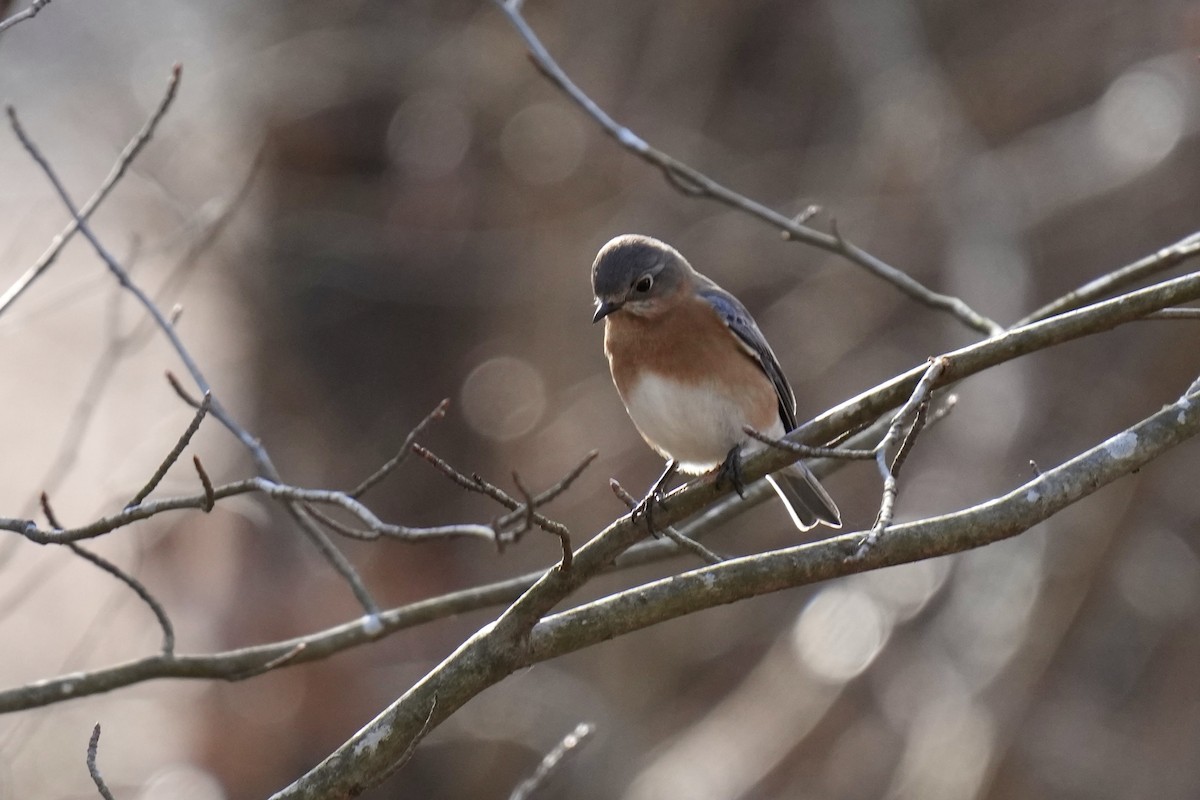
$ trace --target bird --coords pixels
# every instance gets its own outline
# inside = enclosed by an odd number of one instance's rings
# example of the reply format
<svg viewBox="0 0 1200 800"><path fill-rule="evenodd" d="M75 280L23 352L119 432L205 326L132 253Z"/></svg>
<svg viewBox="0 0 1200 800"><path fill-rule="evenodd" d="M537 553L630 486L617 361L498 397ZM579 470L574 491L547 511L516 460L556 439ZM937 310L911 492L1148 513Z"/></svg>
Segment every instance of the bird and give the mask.
<svg viewBox="0 0 1200 800"><path fill-rule="evenodd" d="M796 397L778 361L754 319L739 300L693 267L675 248L653 237L626 233L610 240L598 251L591 272L595 309L592 323L604 321L604 348L614 385L635 427L647 444L667 461L665 470L633 513L635 519L641 514L653 532L652 510L678 470L696 476L716 469L716 481L728 481L742 495L741 458L767 446L745 432L747 426L769 437L780 438L796 428ZM807 467L797 462L767 477L784 503L794 524L803 532L821 523L839 529L842 517L834 501Z"/></svg>

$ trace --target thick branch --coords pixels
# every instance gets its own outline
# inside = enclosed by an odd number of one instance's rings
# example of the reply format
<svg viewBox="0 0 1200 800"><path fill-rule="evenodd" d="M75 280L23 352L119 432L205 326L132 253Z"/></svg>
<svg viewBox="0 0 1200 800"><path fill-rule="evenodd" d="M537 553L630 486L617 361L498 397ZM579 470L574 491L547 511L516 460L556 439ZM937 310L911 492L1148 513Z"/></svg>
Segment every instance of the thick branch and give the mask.
<svg viewBox="0 0 1200 800"><path fill-rule="evenodd" d="M276 795L276 799L355 796L380 781L426 727L435 727L472 697L530 662L529 637L546 612L613 561L618 555L645 534L627 515L610 526L577 551L572 571L550 570L493 623L481 629L405 694L307 774ZM1021 494L1030 510L1026 523L1020 523L1008 496L992 528L958 525L940 518L895 528L901 532L895 544L890 534L856 560L847 558L857 550L864 534L853 534L808 547L823 548L821 564L838 563L790 585L940 554L962 550L1019 532L1096 487L1134 469L1193 433L1200 422L1195 404L1183 402L1101 447L1114 463L1086 453L1061 475L1062 484L1036 484L1050 495ZM938 385L946 384L1020 355L1132 321L1150 311L1200 296L1200 274L1192 274L1008 333L947 355ZM790 438L799 441L827 441L872 419L905 400L928 367L923 365L831 411L799 429ZM710 481L700 481L672 493L669 506L661 512L664 524L671 524L711 504L723 493ZM743 468L748 481L783 468L798 456L769 448L747 460ZM1137 444L1144 435L1148 444L1126 453L1128 443ZM1092 466L1102 470L1099 478L1088 477ZM427 710L436 699L436 708L430 724ZM994 502L970 511L976 515L993 506Z"/></svg>
<svg viewBox="0 0 1200 800"><path fill-rule="evenodd" d="M1135 425L997 499L948 515L889 527L885 535L860 558L851 558L863 534L853 533L813 543L727 561L624 591L547 618L533 629L529 646L529 664L545 660L674 618L738 600L860 572L973 549L1017 535L1104 486L1139 469L1176 445L1200 433L1200 395L1188 395Z"/></svg>

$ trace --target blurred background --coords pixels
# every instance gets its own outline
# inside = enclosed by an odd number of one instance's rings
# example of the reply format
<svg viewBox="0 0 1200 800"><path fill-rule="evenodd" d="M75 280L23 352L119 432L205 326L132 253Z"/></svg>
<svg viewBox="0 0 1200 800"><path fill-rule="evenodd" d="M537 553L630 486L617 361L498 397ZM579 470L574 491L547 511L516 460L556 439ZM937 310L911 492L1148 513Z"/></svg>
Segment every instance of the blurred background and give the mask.
<svg viewBox="0 0 1200 800"><path fill-rule="evenodd" d="M608 477L640 494L662 467L624 416L592 325L588 268L599 245L623 231L659 235L746 303L765 330L797 392L802 420L976 335L836 258L789 242L750 217L680 194L603 134L538 75L500 13L485 0L56 3L0 36L0 91L82 201L161 97L173 62L185 66L179 98L144 155L95 219L95 229L167 309L180 304L179 330L231 413L263 440L287 481L313 487L351 487L395 452L407 431L446 396L452 410L421 439L456 466L506 485L514 468L534 488L551 484L593 447L602 455L572 490L547 510L584 541L622 511ZM1192 798L1200 794L1200 577L1196 445L1187 445L1022 536L975 552L770 596L682 619L519 673L475 700L425 740L409 765L370 797L502 799L578 721L596 723L594 739L547 787L545 796L580 798ZM1182 0L1011 0L834 0L795 2L528 0L528 18L560 63L599 104L654 145L788 215L817 202L850 240L1007 325L1078 284L1200 229L1200 5ZM496 612L439 622L330 659L233 684L161 682L0 718L0 797L95 797L83 760L92 724L104 723L99 765L118 797L202 800L266 796L312 767ZM0 320L0 516L34 516L43 489L66 525L119 509L143 483L192 417L161 376L181 365L80 239ZM1011 363L961 385L957 411L923 435L905 470L898 520L957 510L996 495L1125 427L1178 396L1200 371L1195 322L1143 322ZM140 577L171 611L183 653L206 652L301 634L360 614L347 587L276 508L247 498L125 529L94 547ZM160 636L148 611L126 589L76 556L0 538L0 679L5 687L153 653ZM341 543L381 603L395 605L552 564L558 543L536 532L501 555L478 543ZM44 178L8 131L0 134L0 289L18 279L68 220ZM491 520L497 510L414 460L367 497L385 518L414 525ZM708 544L724 554L755 553L799 540L778 503L766 503L715 532ZM853 465L825 481L853 530L872 524L880 486L870 465ZM217 481L249 475L249 458L210 420L192 445ZM696 565L682 558L599 580L586 597ZM169 474L160 495L197 490L186 463Z"/></svg>

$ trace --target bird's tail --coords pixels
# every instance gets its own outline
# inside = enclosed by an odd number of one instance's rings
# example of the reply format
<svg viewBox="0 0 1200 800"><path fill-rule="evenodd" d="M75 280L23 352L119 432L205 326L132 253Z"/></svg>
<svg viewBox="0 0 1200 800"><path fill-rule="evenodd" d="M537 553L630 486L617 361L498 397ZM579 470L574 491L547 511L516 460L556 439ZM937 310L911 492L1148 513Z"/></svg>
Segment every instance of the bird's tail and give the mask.
<svg viewBox="0 0 1200 800"><path fill-rule="evenodd" d="M840 513L835 503L808 468L802 463L797 463L767 477L783 501L795 525L802 531L808 531L820 522L834 528L841 528Z"/></svg>

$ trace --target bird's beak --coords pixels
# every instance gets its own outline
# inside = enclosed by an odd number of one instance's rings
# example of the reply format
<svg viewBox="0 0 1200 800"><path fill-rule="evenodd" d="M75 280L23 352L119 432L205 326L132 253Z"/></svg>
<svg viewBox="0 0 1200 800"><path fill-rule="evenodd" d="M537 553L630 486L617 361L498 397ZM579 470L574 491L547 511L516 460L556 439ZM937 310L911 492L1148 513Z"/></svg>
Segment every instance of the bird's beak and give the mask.
<svg viewBox="0 0 1200 800"><path fill-rule="evenodd" d="M597 303L593 319L593 323L597 322L620 308L622 304L621 302L601 300L597 298Z"/></svg>

